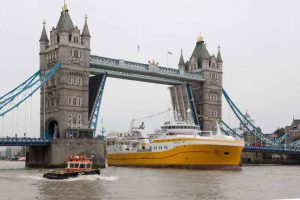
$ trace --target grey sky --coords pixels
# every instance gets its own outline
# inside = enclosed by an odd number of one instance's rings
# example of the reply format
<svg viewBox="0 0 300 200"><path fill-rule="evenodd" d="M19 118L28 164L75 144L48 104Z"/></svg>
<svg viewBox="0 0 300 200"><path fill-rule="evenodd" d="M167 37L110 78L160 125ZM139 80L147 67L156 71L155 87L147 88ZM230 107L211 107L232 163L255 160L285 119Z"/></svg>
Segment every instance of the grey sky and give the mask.
<svg viewBox="0 0 300 200"><path fill-rule="evenodd" d="M298 58L300 51L300 24L299 1L255 1L169 0L156 0L146 1L136 0L118 1L108 0L104 1L94 0L68 0L68 5L73 22L82 30L85 14L88 14L88 22L92 38L92 54L136 61L137 57L137 44L140 45L139 61L144 63L153 58L162 65L166 65L166 51L172 51L173 55L169 56L169 66L176 68L179 58L180 49L183 48L185 59L189 58L195 45L197 37L201 31L207 44L210 54L216 53L218 44L220 44L224 63L224 87L242 110L248 109L255 122L267 132L272 131L279 126L289 125L293 116L300 118L300 111L298 107L300 100L299 84L300 66ZM47 31L57 24L63 1L43 0L10 0L1 3L0 12L0 34L1 38L0 55L1 60L0 75L1 84L0 89L1 94L15 86L38 69L39 38L41 33L43 18L47 23ZM146 115L166 110L170 105L169 93L167 86L113 79L109 79L106 87L101 112L107 129L127 129L132 118ZM39 100L36 94L33 102L34 108L32 136L37 136L39 128ZM163 116L145 122L149 129L157 128L167 117ZM223 118L230 123L238 122L234 118L233 114L229 114L226 104L223 100L224 109ZM20 134L23 126L22 119L19 115L18 128ZM10 132L11 122L7 118L5 131Z"/></svg>

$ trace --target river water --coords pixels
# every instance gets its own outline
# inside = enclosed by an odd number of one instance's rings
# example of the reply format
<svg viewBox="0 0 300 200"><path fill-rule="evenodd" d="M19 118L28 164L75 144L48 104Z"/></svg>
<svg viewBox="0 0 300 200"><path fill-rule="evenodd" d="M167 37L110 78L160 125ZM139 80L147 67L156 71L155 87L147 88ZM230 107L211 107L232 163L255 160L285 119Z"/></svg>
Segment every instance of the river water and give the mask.
<svg viewBox="0 0 300 200"><path fill-rule="evenodd" d="M300 166L275 166L270 165L244 166L241 171L208 171L177 169L159 169L137 168L129 168L109 167L101 171L101 175L84 176L67 180L47 180L42 178L42 175L45 170L39 169L25 169L24 162L12 161L0 161L0 200L18 200L49 199L53 200L62 199L78 200L85 199L90 200L99 199L118 199L122 200L131 199L161 200L168 199L172 200L187 199L226 199L234 200L249 199L254 200L290 198L300 198Z"/></svg>

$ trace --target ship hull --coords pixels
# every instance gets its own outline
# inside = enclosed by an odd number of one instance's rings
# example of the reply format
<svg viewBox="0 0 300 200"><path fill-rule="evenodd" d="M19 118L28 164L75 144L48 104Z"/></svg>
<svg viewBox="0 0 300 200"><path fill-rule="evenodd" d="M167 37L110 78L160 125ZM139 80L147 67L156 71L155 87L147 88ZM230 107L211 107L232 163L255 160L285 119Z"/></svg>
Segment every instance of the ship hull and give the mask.
<svg viewBox="0 0 300 200"><path fill-rule="evenodd" d="M172 149L164 151L158 152L147 152L125 153L120 153L108 154L108 159L107 161L109 166L113 166L152 167L167 168L165 167L174 168L203 169L225 169L236 170L240 169L240 164L241 152L244 146L238 145L212 145L196 144L194 145L186 145L178 146Z"/></svg>

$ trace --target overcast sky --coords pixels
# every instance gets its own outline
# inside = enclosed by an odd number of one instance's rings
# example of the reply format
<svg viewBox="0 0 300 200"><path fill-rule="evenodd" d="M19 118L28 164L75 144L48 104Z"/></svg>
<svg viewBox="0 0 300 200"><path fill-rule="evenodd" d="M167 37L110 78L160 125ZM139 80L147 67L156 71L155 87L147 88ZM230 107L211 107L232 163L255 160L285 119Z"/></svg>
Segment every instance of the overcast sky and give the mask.
<svg viewBox="0 0 300 200"><path fill-rule="evenodd" d="M91 46L92 54L137 61L137 45L140 45L139 61L146 63L150 59L154 59L162 65L166 65L166 52L170 50L174 54L169 56L169 67L177 68L181 48L183 48L185 59L189 58L195 45L197 36L201 32L206 42L210 54L217 53L217 47L220 43L224 64L224 87L232 98L242 111L248 110L257 125L261 126L264 131L269 132L280 126L284 126L291 123L293 116L300 118L299 104L300 100L300 63L299 59L300 47L300 1L272 1L245 1L181 0L153 0L149 1L137 0L67 0L68 8L74 24L82 30L85 14L88 14L88 23L92 37ZM43 18L47 23L47 31L57 24L63 2L58 0L11 0L1 2L0 11L0 35L1 39L0 52L1 65L0 70L0 93L2 94L15 86L39 69L39 38L41 33ZM127 130L132 118L140 117L165 110L170 106L169 86L113 79L109 79L106 86L101 109L101 115L104 119L105 127L110 130ZM37 94L33 100L33 115L31 131L28 135L38 136L39 126L39 98ZM146 125L149 130L159 127L168 116L162 116L146 121ZM233 125L238 122L229 111L226 103L223 99L223 119ZM11 116L6 116L3 132L1 119L0 135L11 134L12 129ZM25 129L25 114L19 114L17 122L15 113L14 122L19 134ZM26 118L27 124L25 132L29 132L30 122L28 114Z"/></svg>

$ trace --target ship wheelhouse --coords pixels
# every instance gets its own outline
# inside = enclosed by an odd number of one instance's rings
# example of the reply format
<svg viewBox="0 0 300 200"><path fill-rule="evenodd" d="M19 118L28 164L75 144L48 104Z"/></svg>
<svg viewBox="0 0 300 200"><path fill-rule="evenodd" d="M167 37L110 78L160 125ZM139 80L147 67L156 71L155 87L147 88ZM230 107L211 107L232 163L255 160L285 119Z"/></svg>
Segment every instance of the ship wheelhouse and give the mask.
<svg viewBox="0 0 300 200"><path fill-rule="evenodd" d="M197 135L201 134L201 130L200 127L194 124L182 122L177 122L175 123L166 123L162 126L161 127L162 132L165 132L166 135Z"/></svg>

